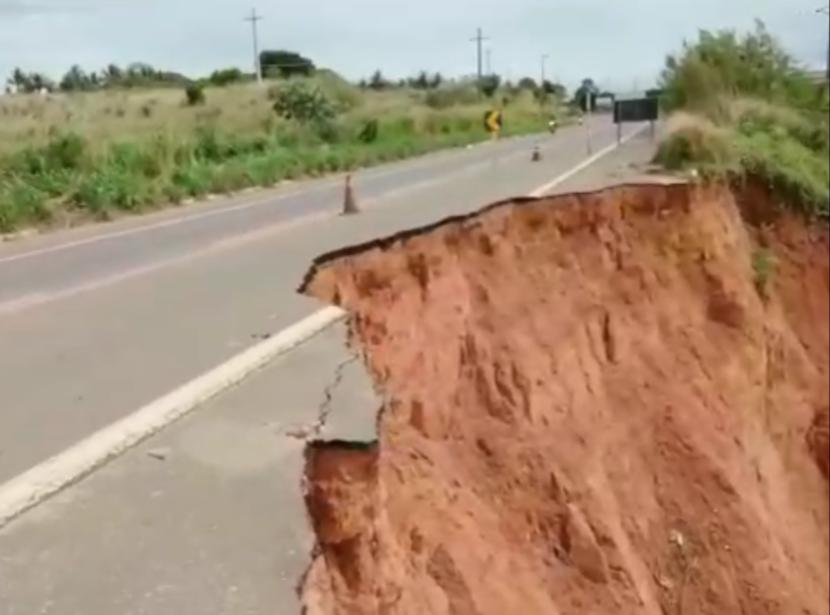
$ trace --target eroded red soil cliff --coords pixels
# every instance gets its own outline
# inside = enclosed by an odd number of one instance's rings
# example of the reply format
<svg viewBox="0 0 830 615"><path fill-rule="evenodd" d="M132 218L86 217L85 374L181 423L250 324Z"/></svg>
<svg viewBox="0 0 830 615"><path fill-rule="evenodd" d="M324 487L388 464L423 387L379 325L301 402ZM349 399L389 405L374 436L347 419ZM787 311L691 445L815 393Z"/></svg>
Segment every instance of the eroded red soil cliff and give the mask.
<svg viewBox="0 0 830 615"><path fill-rule="evenodd" d="M319 547L302 589L308 614L687 614L828 614L828 230L785 215L755 215L773 210L763 191L745 191L738 200L727 189L645 185L496 206L482 213L320 259L303 290L349 309L353 336L386 400L378 420L379 442L365 447L319 444L308 452L308 504Z"/></svg>

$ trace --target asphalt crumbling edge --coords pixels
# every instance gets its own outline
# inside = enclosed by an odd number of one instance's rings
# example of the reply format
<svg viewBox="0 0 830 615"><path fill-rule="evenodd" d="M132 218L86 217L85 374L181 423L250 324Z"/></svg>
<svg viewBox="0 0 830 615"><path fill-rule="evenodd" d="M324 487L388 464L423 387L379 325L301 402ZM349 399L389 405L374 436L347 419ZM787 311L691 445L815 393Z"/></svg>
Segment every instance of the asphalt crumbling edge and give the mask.
<svg viewBox="0 0 830 615"><path fill-rule="evenodd" d="M359 243L350 245L321 254L314 259L297 290L301 294L313 296L309 291L310 284L319 271L333 261L353 256L374 249L386 250L395 243L404 242L412 238L432 232L443 227L460 226L474 222L478 218L494 210L510 207L520 207L543 201L549 201L552 206L557 206L556 201L578 196L598 195L612 191L659 185L669 190L687 191L689 183L679 181L666 184L658 184L653 181L620 182L619 183L591 190L577 191L547 196L532 196L514 197L501 200L467 213L449 216L428 224L403 230L380 238L375 238Z"/></svg>

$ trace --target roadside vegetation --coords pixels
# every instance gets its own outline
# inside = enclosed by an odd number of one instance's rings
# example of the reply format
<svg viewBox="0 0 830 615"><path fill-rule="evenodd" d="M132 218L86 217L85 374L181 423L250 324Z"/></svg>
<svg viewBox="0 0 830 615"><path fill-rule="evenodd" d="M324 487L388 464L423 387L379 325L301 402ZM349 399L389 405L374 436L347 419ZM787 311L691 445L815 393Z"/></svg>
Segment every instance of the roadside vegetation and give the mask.
<svg viewBox="0 0 830 615"><path fill-rule="evenodd" d="M674 114L669 118L666 135L658 151L658 161L672 169L693 168L704 176L737 179L749 177L766 182L793 205L811 216L827 217L830 200L830 131L828 127L828 87L813 82L759 22L754 32L739 36L732 32L713 33L702 31L697 42L686 44L680 54L668 57L662 79L665 106Z"/></svg>
<svg viewBox="0 0 830 615"><path fill-rule="evenodd" d="M9 83L20 93L0 97L0 233L34 225L68 225L92 218L105 220L121 212L136 212L214 193L226 193L250 186L269 186L283 180L359 168L453 146L461 146L488 138L483 126L484 111L495 107L504 108L505 136L540 131L565 95L548 83L545 89L526 83L523 87L500 83L497 77L488 78L486 89L468 81L450 81L425 73L393 84L378 72L362 84L351 84L332 71L315 68L310 60L289 52L263 52L263 67L268 78L262 86L236 69L218 70L205 80L196 81L141 65L125 69L110 67L98 74L88 74L75 67L56 85L43 76L16 71ZM55 90L47 94L44 84Z"/></svg>

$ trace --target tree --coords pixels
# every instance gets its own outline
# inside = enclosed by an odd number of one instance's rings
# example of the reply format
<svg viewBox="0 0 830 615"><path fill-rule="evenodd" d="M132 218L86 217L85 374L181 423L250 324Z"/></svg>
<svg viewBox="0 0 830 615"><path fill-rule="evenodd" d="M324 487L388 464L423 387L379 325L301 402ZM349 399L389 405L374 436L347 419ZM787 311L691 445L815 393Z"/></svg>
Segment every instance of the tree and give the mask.
<svg viewBox="0 0 830 615"><path fill-rule="evenodd" d="M442 75L437 71L432 77L429 82L428 87L434 89L440 87L444 80Z"/></svg>
<svg viewBox="0 0 830 615"><path fill-rule="evenodd" d="M574 101L577 106L585 112L596 110L596 100L599 93L599 89L591 78L585 78L575 93L574 97Z"/></svg>
<svg viewBox="0 0 830 615"><path fill-rule="evenodd" d="M7 83L20 93L31 93L45 90L52 91L55 87L53 82L47 77L39 73L26 73L18 67L13 70L12 75L8 78Z"/></svg>
<svg viewBox="0 0 830 615"><path fill-rule="evenodd" d="M554 83L548 80L544 80L542 87L543 91L548 95L551 95L561 99L567 98L567 90L564 85L558 83Z"/></svg>
<svg viewBox="0 0 830 615"><path fill-rule="evenodd" d="M417 77L413 79L411 79L409 85L414 88L423 90L428 89L429 85L429 78L426 71L421 71Z"/></svg>
<svg viewBox="0 0 830 615"><path fill-rule="evenodd" d="M41 73L30 73L29 78L31 86L30 92L52 91L55 89L55 85L53 81Z"/></svg>
<svg viewBox="0 0 830 615"><path fill-rule="evenodd" d="M151 65L140 62L135 62L128 65L126 72L128 77L136 79L150 80L154 78L157 72Z"/></svg>
<svg viewBox="0 0 830 615"><path fill-rule="evenodd" d="M190 82L185 88L186 100L187 106L195 106L204 104L206 99L205 96L204 88L201 83L195 82Z"/></svg>
<svg viewBox="0 0 830 615"><path fill-rule="evenodd" d="M702 30L696 42L684 44L681 54L668 56L660 81L661 88L665 90L664 101L669 108L685 107L704 108L714 103L724 94L758 97L801 106L809 106L815 94L815 89L793 59L769 33L762 21L756 21L755 30L741 37L732 31L711 32Z"/></svg>
<svg viewBox="0 0 830 615"><path fill-rule="evenodd" d="M496 74L482 76L482 77L479 81L478 85L481 92L488 97L492 97L498 89L502 79Z"/></svg>
<svg viewBox="0 0 830 615"><path fill-rule="evenodd" d="M18 91L22 91L27 82L27 75L23 72L21 68L16 67L13 71L11 76L8 78L7 83L14 86Z"/></svg>
<svg viewBox="0 0 830 615"><path fill-rule="evenodd" d="M114 64L109 64L106 68L102 70L102 77L107 86L119 84L123 77L123 72L121 68Z"/></svg>
<svg viewBox="0 0 830 615"><path fill-rule="evenodd" d="M232 68L220 69L213 72L208 79L211 84L222 87L234 83L241 81L244 77L244 76L241 70L235 67L230 67Z"/></svg>
<svg viewBox="0 0 830 615"><path fill-rule="evenodd" d="M315 66L311 60L293 51L281 50L266 50L261 52L259 57L260 63L260 67L264 75L271 77L289 77L297 75L302 76L307 76L314 72Z"/></svg>
<svg viewBox="0 0 830 615"><path fill-rule="evenodd" d="M368 87L375 90L380 90L388 88L390 84L383 76L380 70L376 70L371 77L369 81Z"/></svg>
<svg viewBox="0 0 830 615"><path fill-rule="evenodd" d="M536 90L538 86L536 81L530 77L522 77L518 82L518 88L532 91Z"/></svg>
<svg viewBox="0 0 830 615"><path fill-rule="evenodd" d="M80 91L84 91L93 89L93 85L91 77L85 73L79 65L73 65L62 78L58 87L63 91L67 92Z"/></svg>

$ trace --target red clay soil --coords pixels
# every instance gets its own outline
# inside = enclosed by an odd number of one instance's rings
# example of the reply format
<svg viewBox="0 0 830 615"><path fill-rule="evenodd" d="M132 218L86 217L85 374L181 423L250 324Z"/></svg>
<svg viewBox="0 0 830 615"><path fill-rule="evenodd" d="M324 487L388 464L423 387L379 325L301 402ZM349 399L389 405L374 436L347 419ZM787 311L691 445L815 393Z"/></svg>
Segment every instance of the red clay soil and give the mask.
<svg viewBox="0 0 830 615"><path fill-rule="evenodd" d="M416 614L481 615L651 614L655 615L828 614L828 564L828 231L786 215L753 217L752 212L773 210L763 191L745 191L738 200L727 188L644 185L616 187L602 192L499 204L477 214L319 259L302 290L349 309L353 337L386 401L378 417L378 443L362 447L331 442L309 448L307 503L319 544L301 592L308 615ZM761 254L774 255L773 272L759 273Z"/></svg>

